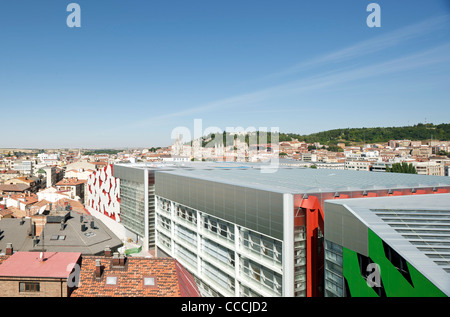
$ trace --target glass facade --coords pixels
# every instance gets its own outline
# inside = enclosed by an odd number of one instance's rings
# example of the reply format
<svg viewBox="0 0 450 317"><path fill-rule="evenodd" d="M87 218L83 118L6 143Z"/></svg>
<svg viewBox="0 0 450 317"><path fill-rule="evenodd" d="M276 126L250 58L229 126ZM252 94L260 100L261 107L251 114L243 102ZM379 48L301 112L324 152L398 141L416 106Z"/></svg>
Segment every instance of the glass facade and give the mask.
<svg viewBox="0 0 450 317"><path fill-rule="evenodd" d="M125 228L139 236L143 241L148 243L147 248L152 250L155 246L155 194L154 171L150 169L138 168L125 166L115 165L113 175L120 179L120 190L121 200L120 205L121 223Z"/></svg>
<svg viewBox="0 0 450 317"><path fill-rule="evenodd" d="M145 235L145 215L147 211L145 207L145 197L146 193L144 183L141 183L124 179L121 179L120 187L121 195L121 202L120 207L121 221L124 226L131 231L142 237Z"/></svg>
<svg viewBox="0 0 450 317"><path fill-rule="evenodd" d="M283 242L265 235L171 200L156 195L156 227L157 247L169 256L173 256L196 277L199 288L203 296L283 296L282 278L283 256Z"/></svg>
<svg viewBox="0 0 450 317"><path fill-rule="evenodd" d="M341 297L345 296L345 289L343 273L343 247L337 244L327 240L325 240L325 273L324 271L325 279L325 297Z"/></svg>

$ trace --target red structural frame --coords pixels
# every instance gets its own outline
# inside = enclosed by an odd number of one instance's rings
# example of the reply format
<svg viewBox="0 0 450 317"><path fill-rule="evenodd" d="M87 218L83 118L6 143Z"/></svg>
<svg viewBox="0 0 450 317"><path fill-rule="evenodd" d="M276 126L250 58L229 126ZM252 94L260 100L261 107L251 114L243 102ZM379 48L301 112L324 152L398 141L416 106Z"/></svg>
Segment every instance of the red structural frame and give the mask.
<svg viewBox="0 0 450 317"><path fill-rule="evenodd" d="M322 297L322 292L320 286L324 276L324 247L323 242L320 246L319 231L324 232L324 219L323 202L330 198L319 198L322 194L312 194L304 197L296 208L303 208L306 218L305 224L306 228L306 267L307 297ZM414 191L411 189L407 189L392 191L383 190L379 191L366 193L356 192L346 192L346 194L335 194L334 199L392 196L449 193L450 187L441 188L435 189L431 187ZM296 225L299 224L296 217Z"/></svg>

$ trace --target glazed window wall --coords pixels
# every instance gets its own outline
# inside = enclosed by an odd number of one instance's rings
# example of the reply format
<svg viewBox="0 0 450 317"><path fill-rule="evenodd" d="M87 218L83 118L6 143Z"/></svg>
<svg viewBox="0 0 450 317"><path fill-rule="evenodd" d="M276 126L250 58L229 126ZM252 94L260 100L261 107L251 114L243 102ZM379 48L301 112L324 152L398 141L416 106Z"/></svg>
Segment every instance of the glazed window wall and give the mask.
<svg viewBox="0 0 450 317"><path fill-rule="evenodd" d="M222 293L233 296L235 293L235 279L231 276L227 274L210 263L202 260L202 273L207 276L210 283L215 285L219 287L222 291Z"/></svg>
<svg viewBox="0 0 450 317"><path fill-rule="evenodd" d="M234 251L230 250L227 248L208 239L204 239L202 242L202 250L207 254L216 260L217 260L228 266L232 266L233 267L235 266Z"/></svg>
<svg viewBox="0 0 450 317"><path fill-rule="evenodd" d="M145 231L145 197L146 193L144 188L144 184L136 182L125 180L121 180L120 188L121 192L121 203L120 205L121 221L124 227L137 234L144 237Z"/></svg>
<svg viewBox="0 0 450 317"><path fill-rule="evenodd" d="M276 273L255 262L245 258L241 258L240 263L240 269L242 273L246 279L249 283L263 287L272 292L280 296L282 295L282 278L281 274Z"/></svg>
<svg viewBox="0 0 450 317"><path fill-rule="evenodd" d="M243 297L261 297L263 296L246 286L241 284L240 287L240 296Z"/></svg>
<svg viewBox="0 0 450 317"><path fill-rule="evenodd" d="M197 233L184 227L179 225L175 225L175 237L179 238L186 243L192 247L196 249L197 249Z"/></svg>
<svg viewBox="0 0 450 317"><path fill-rule="evenodd" d="M158 214L157 218L158 220L159 231L164 231L168 234L171 234L171 230L172 224L171 220L163 216Z"/></svg>
<svg viewBox="0 0 450 317"><path fill-rule="evenodd" d="M155 191L155 187L156 186L149 183L147 195L148 195L148 231L149 243L149 247L154 247L155 245L155 194L154 196Z"/></svg>
<svg viewBox="0 0 450 317"><path fill-rule="evenodd" d="M181 263L192 271L196 271L197 269L197 255L186 248L178 244L175 244L175 257L180 260Z"/></svg>
<svg viewBox="0 0 450 317"><path fill-rule="evenodd" d="M295 297L302 297L306 296L306 241L305 226L299 226L294 228L294 291Z"/></svg>
<svg viewBox="0 0 450 317"><path fill-rule="evenodd" d="M235 295L234 291L245 292L245 296L282 296L282 242L264 235L228 222L224 220L166 199L156 196L157 206L156 210L157 218L158 244L161 239L160 232L170 236L169 227L173 233L172 250L167 250L168 254L180 259L180 263L187 266L220 294L226 296ZM249 275L249 267L253 273ZM239 265L238 272L235 265ZM235 241L236 237L240 241Z"/></svg>
<svg viewBox="0 0 450 317"><path fill-rule="evenodd" d="M325 297L343 297L345 293L344 292L343 263L343 250L342 246L327 240L325 240Z"/></svg>
<svg viewBox="0 0 450 317"><path fill-rule="evenodd" d="M202 221L204 230L208 233L228 242L234 242L234 225L230 223L221 220L215 217L207 215L204 216Z"/></svg>
<svg viewBox="0 0 450 317"><path fill-rule="evenodd" d="M282 261L282 244L280 241L266 237L262 235L246 229L242 229L240 233L240 242L242 246L252 254L260 259L268 261L272 264L281 265Z"/></svg>
<svg viewBox="0 0 450 317"><path fill-rule="evenodd" d="M166 252L170 254L171 252L172 242L170 238L170 237L159 231L158 232L157 238L158 246L159 246L163 248Z"/></svg>

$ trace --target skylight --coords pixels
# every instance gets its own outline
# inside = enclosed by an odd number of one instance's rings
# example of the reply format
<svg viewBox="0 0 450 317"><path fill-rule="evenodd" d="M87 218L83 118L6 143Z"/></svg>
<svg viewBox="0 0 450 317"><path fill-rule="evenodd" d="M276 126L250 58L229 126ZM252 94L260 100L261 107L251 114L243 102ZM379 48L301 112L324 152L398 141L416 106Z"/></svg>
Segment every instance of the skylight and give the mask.
<svg viewBox="0 0 450 317"><path fill-rule="evenodd" d="M155 284L155 278L153 277L147 277L145 278L144 279L144 286L154 286Z"/></svg>
<svg viewBox="0 0 450 317"><path fill-rule="evenodd" d="M110 276L106 277L106 284L109 285L116 285L117 283L117 277L113 276Z"/></svg>

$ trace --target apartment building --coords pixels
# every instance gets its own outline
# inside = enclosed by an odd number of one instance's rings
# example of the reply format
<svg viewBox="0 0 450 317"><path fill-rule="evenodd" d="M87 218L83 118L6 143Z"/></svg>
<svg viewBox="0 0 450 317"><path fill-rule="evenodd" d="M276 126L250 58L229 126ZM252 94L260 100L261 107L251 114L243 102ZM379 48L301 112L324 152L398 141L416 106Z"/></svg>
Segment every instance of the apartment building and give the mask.
<svg viewBox="0 0 450 317"><path fill-rule="evenodd" d="M346 160L344 166L345 169L347 170L366 171L370 171L372 166L373 162L362 160Z"/></svg>
<svg viewBox="0 0 450 317"><path fill-rule="evenodd" d="M11 169L17 171L22 175L29 175L33 174L34 171L35 161L31 160L13 160L15 161L11 161Z"/></svg>
<svg viewBox="0 0 450 317"><path fill-rule="evenodd" d="M20 175L19 171L13 170L4 170L0 171L0 183L7 183L8 180L16 178L20 176Z"/></svg>
<svg viewBox="0 0 450 317"><path fill-rule="evenodd" d="M87 181L85 180L81 180L77 178L65 178L55 184L55 188L56 187L58 191L65 192L67 193L70 199L78 199L78 197L83 204L85 201L85 188Z"/></svg>
<svg viewBox="0 0 450 317"><path fill-rule="evenodd" d="M412 162L412 163L416 169L417 173L417 174L424 175L445 176L445 168L443 164L433 161L428 161L426 162Z"/></svg>

